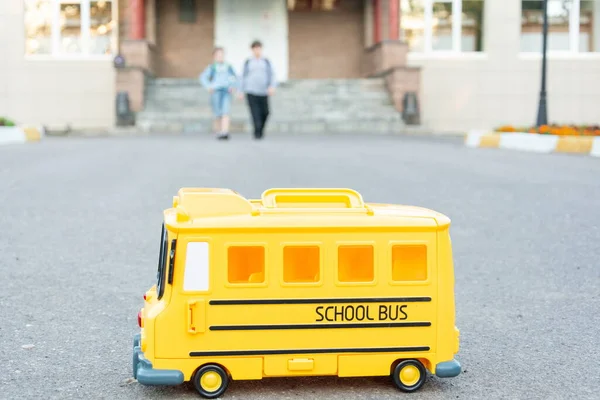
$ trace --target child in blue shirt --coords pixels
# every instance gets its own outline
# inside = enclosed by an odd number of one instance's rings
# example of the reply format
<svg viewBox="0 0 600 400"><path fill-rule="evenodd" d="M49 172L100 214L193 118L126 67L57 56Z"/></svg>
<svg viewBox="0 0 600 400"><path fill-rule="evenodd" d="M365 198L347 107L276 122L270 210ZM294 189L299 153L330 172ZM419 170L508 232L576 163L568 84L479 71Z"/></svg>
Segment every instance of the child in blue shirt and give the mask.
<svg viewBox="0 0 600 400"><path fill-rule="evenodd" d="M232 66L224 61L224 48L216 47L213 52L213 58L214 62L207 67L200 76L200 82L210 92L212 108L214 116L214 129L217 134L218 139L229 139L229 129L230 121L229 116L232 99L232 94L237 83L237 76Z"/></svg>

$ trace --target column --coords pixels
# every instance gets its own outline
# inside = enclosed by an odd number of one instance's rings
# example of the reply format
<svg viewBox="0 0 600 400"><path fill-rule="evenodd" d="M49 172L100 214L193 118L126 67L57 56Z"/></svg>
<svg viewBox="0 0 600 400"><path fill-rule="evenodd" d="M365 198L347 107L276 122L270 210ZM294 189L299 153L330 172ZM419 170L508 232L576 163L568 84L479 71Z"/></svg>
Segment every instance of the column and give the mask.
<svg viewBox="0 0 600 400"><path fill-rule="evenodd" d="M152 51L146 39L146 19L151 16L146 16L146 8L154 6L154 0L148 0L149 4L142 0L130 0L126 1L122 0L121 3L125 3L123 7L123 13L128 23L127 32L120 36L119 41L120 54L125 58L125 68L118 68L116 74L115 89L117 93L124 92L129 96L131 111L138 112L144 109L145 100L144 91L146 75L154 73L152 63ZM151 26L150 35L153 32ZM126 123L123 119L120 123Z"/></svg>
<svg viewBox="0 0 600 400"><path fill-rule="evenodd" d="M364 38L365 36L364 47L366 48L371 47L374 43L374 39L373 35L374 31L373 25L374 27L373 8L373 1L364 1Z"/></svg>
<svg viewBox="0 0 600 400"><path fill-rule="evenodd" d="M389 10L389 40L399 40L399 0L388 0Z"/></svg>
<svg viewBox="0 0 600 400"><path fill-rule="evenodd" d="M156 0L145 0L145 16L146 14L145 23L145 38L149 44L156 45L157 41L156 39L157 25Z"/></svg>
<svg viewBox="0 0 600 400"><path fill-rule="evenodd" d="M374 44L380 43L382 39L381 18L381 0L373 0L373 30L374 28L373 35L373 40Z"/></svg>
<svg viewBox="0 0 600 400"><path fill-rule="evenodd" d="M130 38L134 40L141 40L145 38L145 22L146 18L144 0L130 0L130 11L131 27Z"/></svg>

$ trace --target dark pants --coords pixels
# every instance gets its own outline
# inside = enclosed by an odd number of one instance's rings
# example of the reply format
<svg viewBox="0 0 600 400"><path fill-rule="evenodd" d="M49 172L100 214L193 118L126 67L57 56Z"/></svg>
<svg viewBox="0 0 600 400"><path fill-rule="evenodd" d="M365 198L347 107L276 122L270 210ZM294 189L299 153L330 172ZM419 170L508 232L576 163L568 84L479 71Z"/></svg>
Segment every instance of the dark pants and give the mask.
<svg viewBox="0 0 600 400"><path fill-rule="evenodd" d="M262 96L247 94L247 98L248 104L252 118L254 127L254 134L255 138L262 138L267 119L269 115L269 109L268 96Z"/></svg>

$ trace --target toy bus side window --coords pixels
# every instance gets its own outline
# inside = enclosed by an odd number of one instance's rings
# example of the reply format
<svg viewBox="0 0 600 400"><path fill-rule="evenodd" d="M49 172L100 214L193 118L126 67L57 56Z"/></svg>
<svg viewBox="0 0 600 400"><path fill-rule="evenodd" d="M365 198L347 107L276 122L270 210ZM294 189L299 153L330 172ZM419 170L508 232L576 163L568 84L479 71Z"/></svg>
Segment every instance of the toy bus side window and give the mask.
<svg viewBox="0 0 600 400"><path fill-rule="evenodd" d="M337 261L337 281L341 283L373 283L375 278L374 246L370 244L340 244L338 247Z"/></svg>
<svg viewBox="0 0 600 400"><path fill-rule="evenodd" d="M427 274L427 246L424 244L395 244L391 248L392 280L397 282L416 281L426 281L428 277Z"/></svg>
<svg viewBox="0 0 600 400"><path fill-rule="evenodd" d="M321 253L319 244L290 244L283 244L283 282L286 284L301 284L318 283L321 279Z"/></svg>
<svg viewBox="0 0 600 400"><path fill-rule="evenodd" d="M265 247L261 245L247 244L249 245L236 245L232 245L227 248L227 281L231 284L263 284L265 281Z"/></svg>
<svg viewBox="0 0 600 400"><path fill-rule="evenodd" d="M210 282L209 271L209 242L187 242L184 276L183 290L192 292L201 291L208 291Z"/></svg>

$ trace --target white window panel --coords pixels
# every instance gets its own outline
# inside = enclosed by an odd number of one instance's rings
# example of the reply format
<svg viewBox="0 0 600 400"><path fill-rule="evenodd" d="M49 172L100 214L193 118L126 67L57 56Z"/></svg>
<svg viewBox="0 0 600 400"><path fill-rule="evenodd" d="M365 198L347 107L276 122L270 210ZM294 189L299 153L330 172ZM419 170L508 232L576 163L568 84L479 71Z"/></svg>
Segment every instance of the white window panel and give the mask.
<svg viewBox="0 0 600 400"><path fill-rule="evenodd" d="M185 291L207 291L210 285L209 274L209 244L206 242L189 242L187 246L184 276L183 289Z"/></svg>

